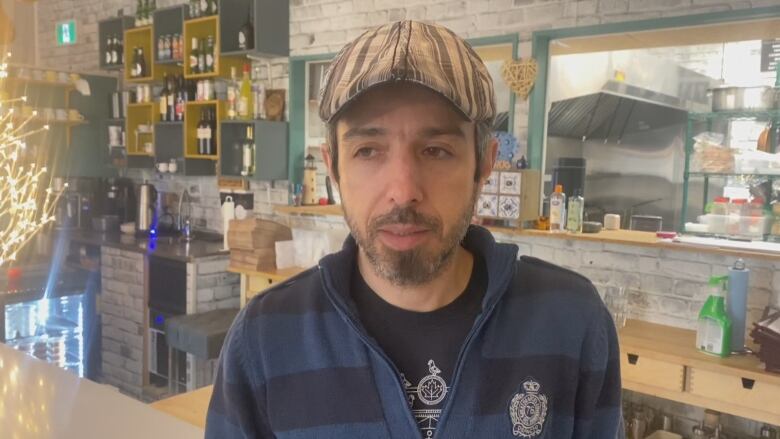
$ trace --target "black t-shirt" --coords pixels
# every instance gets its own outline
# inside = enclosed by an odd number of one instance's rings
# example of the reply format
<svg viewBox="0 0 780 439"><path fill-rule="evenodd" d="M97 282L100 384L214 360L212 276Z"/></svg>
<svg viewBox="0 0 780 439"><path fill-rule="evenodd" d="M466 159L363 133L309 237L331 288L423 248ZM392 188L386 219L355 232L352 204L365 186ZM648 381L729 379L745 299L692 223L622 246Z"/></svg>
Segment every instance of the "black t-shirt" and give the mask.
<svg viewBox="0 0 780 439"><path fill-rule="evenodd" d="M388 303L374 292L366 283L357 267L353 270L351 292L352 297L356 304L360 318L366 329L397 367L401 374L401 381L405 387L410 406L424 438L433 437L440 414L446 400L458 355L466 337L480 311L487 283L485 262L475 254L471 278L465 290L451 303L439 309L429 312L415 312L402 309Z"/></svg>

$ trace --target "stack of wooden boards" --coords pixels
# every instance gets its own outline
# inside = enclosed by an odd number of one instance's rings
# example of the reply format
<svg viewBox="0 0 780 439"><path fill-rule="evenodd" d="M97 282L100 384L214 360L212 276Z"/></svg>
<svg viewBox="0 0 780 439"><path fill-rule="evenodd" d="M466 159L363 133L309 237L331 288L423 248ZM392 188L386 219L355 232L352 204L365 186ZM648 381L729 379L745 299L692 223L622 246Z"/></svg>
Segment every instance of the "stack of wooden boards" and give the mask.
<svg viewBox="0 0 780 439"><path fill-rule="evenodd" d="M275 243L279 241L287 241L292 239L292 234L289 227L275 222L256 218L239 220L231 220L228 230L228 244L230 248L230 268L238 270L250 270L255 271L274 270L276 266Z"/></svg>

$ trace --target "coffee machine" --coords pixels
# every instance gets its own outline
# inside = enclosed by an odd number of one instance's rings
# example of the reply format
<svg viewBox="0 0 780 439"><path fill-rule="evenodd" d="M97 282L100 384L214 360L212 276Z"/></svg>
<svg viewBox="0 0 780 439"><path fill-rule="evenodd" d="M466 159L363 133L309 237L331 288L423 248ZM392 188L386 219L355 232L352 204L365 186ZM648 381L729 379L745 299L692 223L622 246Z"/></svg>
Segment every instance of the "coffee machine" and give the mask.
<svg viewBox="0 0 780 439"><path fill-rule="evenodd" d="M106 185L104 210L107 215L118 215L120 223L132 222L136 221L136 199L134 186L132 180L125 178L110 178Z"/></svg>

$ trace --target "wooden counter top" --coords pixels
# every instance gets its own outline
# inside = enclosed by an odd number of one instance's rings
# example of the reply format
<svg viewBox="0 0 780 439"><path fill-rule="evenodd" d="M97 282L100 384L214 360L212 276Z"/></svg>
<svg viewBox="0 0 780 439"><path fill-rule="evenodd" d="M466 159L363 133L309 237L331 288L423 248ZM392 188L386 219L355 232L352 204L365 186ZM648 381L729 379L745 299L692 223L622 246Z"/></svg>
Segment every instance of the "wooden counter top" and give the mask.
<svg viewBox="0 0 780 439"><path fill-rule="evenodd" d="M229 267L227 271L252 276L258 276L273 280L275 282L283 281L300 273L308 269L306 268L296 267L292 267L279 270L269 270L261 271L237 269Z"/></svg>
<svg viewBox="0 0 780 439"><path fill-rule="evenodd" d="M725 358L704 354L695 348L696 333L692 330L678 328L636 320L629 319L625 327L619 331L620 346L623 353L629 352L642 354L652 358L746 378L757 379L780 386L780 374L766 372L763 365L757 357L753 355L732 356Z"/></svg>
<svg viewBox="0 0 780 439"><path fill-rule="evenodd" d="M199 389L189 392L177 395L151 403L151 407L194 425L205 429L207 411L213 390L213 386L206 386Z"/></svg>

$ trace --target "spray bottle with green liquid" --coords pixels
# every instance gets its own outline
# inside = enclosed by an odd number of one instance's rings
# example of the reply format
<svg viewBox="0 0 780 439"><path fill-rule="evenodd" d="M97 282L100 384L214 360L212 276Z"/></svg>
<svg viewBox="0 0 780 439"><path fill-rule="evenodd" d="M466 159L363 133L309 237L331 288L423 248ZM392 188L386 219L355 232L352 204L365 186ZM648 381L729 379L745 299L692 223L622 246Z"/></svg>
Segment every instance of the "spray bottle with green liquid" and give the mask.
<svg viewBox="0 0 780 439"><path fill-rule="evenodd" d="M697 348L703 352L722 357L727 357L730 353L731 323L725 307L725 293L727 286L728 276L710 277L709 283L710 289L710 295L701 309L699 314L696 341Z"/></svg>

